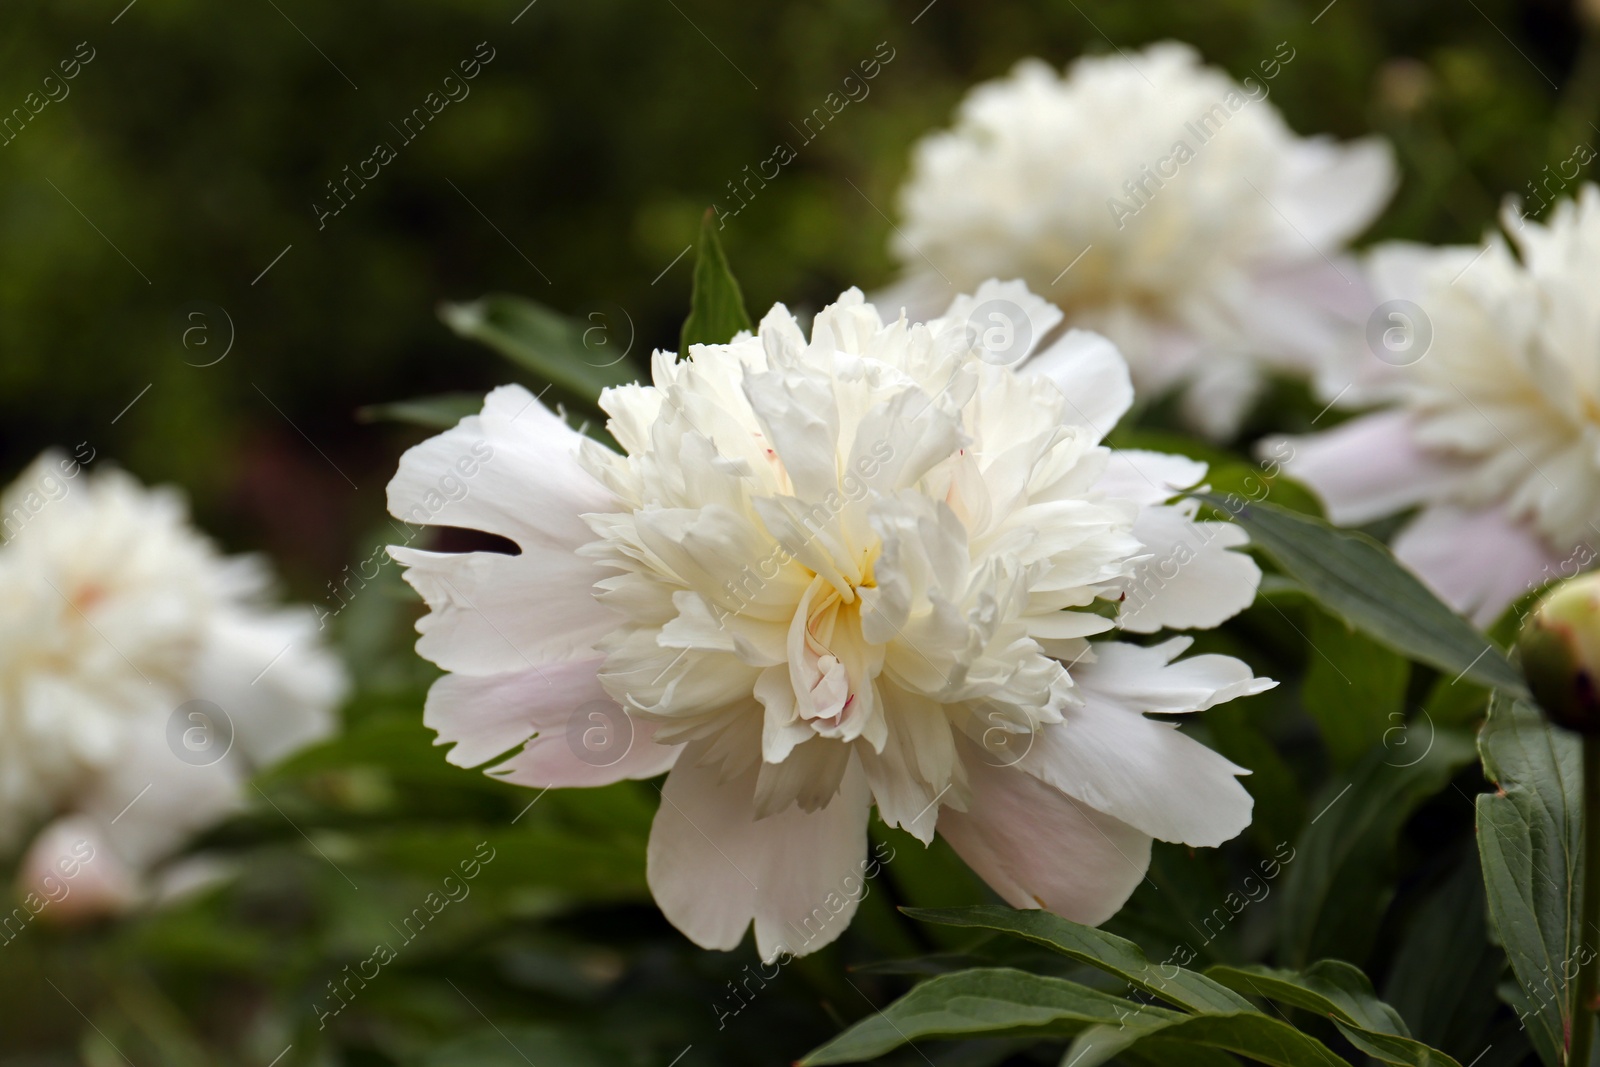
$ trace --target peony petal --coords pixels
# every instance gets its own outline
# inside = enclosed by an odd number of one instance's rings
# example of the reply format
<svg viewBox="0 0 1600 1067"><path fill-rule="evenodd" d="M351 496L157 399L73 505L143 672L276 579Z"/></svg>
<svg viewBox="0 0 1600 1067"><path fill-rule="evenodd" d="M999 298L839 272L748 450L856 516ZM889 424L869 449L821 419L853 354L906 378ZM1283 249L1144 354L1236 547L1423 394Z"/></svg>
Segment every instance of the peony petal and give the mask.
<svg viewBox="0 0 1600 1067"><path fill-rule="evenodd" d="M226 709L236 732L237 752L253 766L265 766L305 746L331 736L338 726L333 712L348 690L348 681L339 660L320 644L313 614L299 610L218 611L194 664L191 688Z"/></svg>
<svg viewBox="0 0 1600 1067"><path fill-rule="evenodd" d="M140 872L129 866L108 844L105 828L96 820L81 816L65 816L52 822L37 834L18 866L17 893L24 899L31 893L41 904L37 914L43 922L69 925L124 913L140 901Z"/></svg>
<svg viewBox="0 0 1600 1067"><path fill-rule="evenodd" d="M959 854L1005 901L1018 908L1043 908L1076 922L1097 925L1113 916L1144 877L1150 858L1151 837L1113 817L1091 808L1015 766L997 767L975 745L961 741L972 797L967 813L946 809L940 812L938 830Z"/></svg>
<svg viewBox="0 0 1600 1067"><path fill-rule="evenodd" d="M617 616L596 600L594 586L607 573L591 561L563 550L534 546L515 556L489 552L441 553L391 546L390 555L408 567L403 578L422 595L432 610L418 622L417 653L446 670L481 676L523 670L551 661L586 656L600 638L615 628Z"/></svg>
<svg viewBox="0 0 1600 1067"><path fill-rule="evenodd" d="M953 732L943 708L935 702L880 679L883 712L889 722L888 739L881 754L868 746L856 746L881 819L888 825L904 829L928 845L936 830L940 802L959 808L965 806L965 792L961 778L963 767L956 757Z"/></svg>
<svg viewBox="0 0 1600 1067"><path fill-rule="evenodd" d="M793 485L796 497L818 501L837 489L839 482L838 443L840 415L830 380L819 375L776 371L756 373L747 370L743 382L744 392L771 448L775 451Z"/></svg>
<svg viewBox="0 0 1600 1067"><path fill-rule="evenodd" d="M1395 190L1398 178L1392 149L1385 140L1375 137L1344 143L1323 136L1293 140L1286 146L1283 175L1271 201L1292 230L1282 237L1286 252L1298 259L1307 243L1323 251L1331 251L1361 233L1380 214Z"/></svg>
<svg viewBox="0 0 1600 1067"><path fill-rule="evenodd" d="M1340 525L1360 524L1401 511L1435 496L1453 486L1465 468L1418 445L1412 416L1398 410L1359 417L1325 432L1307 436L1280 438L1263 443L1261 454L1281 460L1285 471L1314 490L1324 503L1329 519Z"/></svg>
<svg viewBox="0 0 1600 1067"><path fill-rule="evenodd" d="M1248 543L1248 535L1237 525L1227 522L1199 522L1193 518L1199 504L1191 499L1174 505L1144 507L1133 525L1133 533L1152 555L1135 564L1132 576L1121 584L1126 593L1117 620L1120 628L1137 633L1151 633L1163 628L1213 628L1251 605L1262 574L1252 557L1234 550Z"/></svg>
<svg viewBox="0 0 1600 1067"><path fill-rule="evenodd" d="M1397 558L1419 576L1444 601L1482 627L1493 623L1517 598L1559 575L1563 560L1531 527L1510 520L1499 507L1472 512L1450 505L1434 505L1423 510L1395 539L1392 547Z"/></svg>
<svg viewBox="0 0 1600 1067"><path fill-rule="evenodd" d="M583 437L520 385L498 387L486 396L482 414L465 418L454 428L406 451L388 488L388 508L395 517L414 524L465 527L505 536L527 549L536 545L575 548L594 539L581 514L615 510L613 496L579 465L576 454Z"/></svg>
<svg viewBox="0 0 1600 1067"><path fill-rule="evenodd" d="M759 821L798 805L805 812L814 812L827 806L837 794L845 775L851 767L853 746L837 740L814 736L795 748L779 763L763 761L759 764L756 788L753 800L755 816Z"/></svg>
<svg viewBox="0 0 1600 1067"><path fill-rule="evenodd" d="M456 766L474 767L521 744L522 750L486 772L507 782L538 788L598 786L621 780L650 778L671 768L679 748L654 743L655 724L627 713L609 697L596 678L602 659L594 659L543 664L539 669L486 677L451 674L437 680L428 693L423 722L439 734L436 744L454 744L445 758Z"/></svg>
<svg viewBox="0 0 1600 1067"><path fill-rule="evenodd" d="M1202 711L1219 704L1272 689L1277 683L1270 679L1255 677L1247 664L1227 655L1207 654L1176 660L1192 643L1192 637L1175 637L1154 646L1142 646L1116 640L1093 644L1094 662L1081 664L1072 671L1075 680L1087 673L1099 697L1127 709L1165 714Z"/></svg>
<svg viewBox="0 0 1600 1067"><path fill-rule="evenodd" d="M646 780L668 772L677 760L680 747L657 743L653 738L657 726L616 708L613 713L590 709L580 721L589 724L575 734L568 725L555 725L548 733L531 739L522 751L484 772L507 783L537 789L598 787L626 779ZM598 763L592 764L575 754L575 749L591 748ZM609 750L614 743L624 746L623 754L613 757Z"/></svg>
<svg viewBox="0 0 1600 1067"><path fill-rule="evenodd" d="M246 778L242 762L229 747L201 747L178 754L169 732L169 713L147 714L126 732L117 758L75 803L80 813L96 823L121 860L140 872L171 855L199 830L214 824L243 807L242 792ZM207 729L206 738L219 745L226 734L209 732L215 724L196 723Z"/></svg>
<svg viewBox="0 0 1600 1067"><path fill-rule="evenodd" d="M753 920L760 958L769 962L781 952L802 956L832 942L844 931L865 891L869 795L861 768L852 761L838 793L826 807L812 813L793 807L765 819L755 820L753 804L758 769L753 766L723 782L716 767L698 765L705 744L691 745L668 776L648 847L648 882L666 918L700 947L728 950L736 948Z"/></svg>
<svg viewBox="0 0 1600 1067"><path fill-rule="evenodd" d="M950 304L951 284L928 271L927 273L909 275L870 295L870 302L876 306L885 322L895 322L903 312L909 322L924 322L938 317L941 310Z"/></svg>
<svg viewBox="0 0 1600 1067"><path fill-rule="evenodd" d="M1205 463L1179 455L1139 450L1117 449L1108 458L1106 469L1095 487L1111 499L1132 501L1142 505L1164 504L1185 490L1194 488L1205 476L1208 467Z"/></svg>
<svg viewBox="0 0 1600 1067"><path fill-rule="evenodd" d="M1132 404L1134 393L1127 363L1112 341L1096 333L1074 328L1018 368L1021 375L1044 377L1055 383L1068 401L1069 424L1091 428L1101 439L1110 432Z"/></svg>
<svg viewBox="0 0 1600 1067"><path fill-rule="evenodd" d="M1185 638L1151 648L1109 642L1094 646L1097 655L1072 669L1083 704L1063 709L1064 722L1041 728L1018 767L1097 810L1103 811L1156 838L1211 848L1239 834L1250 823L1253 801L1235 776L1248 772L1181 732L1175 724L1146 718L1143 712L1189 712L1272 687L1272 681L1253 678L1247 665L1230 657L1209 655L1169 664L1171 657L1188 645Z"/></svg>
<svg viewBox="0 0 1600 1067"><path fill-rule="evenodd" d="M1360 262L1352 256L1337 253L1327 259L1317 258L1265 266L1252 279L1249 288L1240 293L1236 312L1249 329L1252 349L1265 364L1295 375L1318 370L1348 354L1377 363L1361 342L1359 332L1379 301Z"/></svg>
<svg viewBox="0 0 1600 1067"><path fill-rule="evenodd" d="M1440 307L1441 293L1469 303L1472 298L1450 284L1465 277L1468 271L1508 274L1512 260L1502 241L1496 243L1487 256L1482 246L1436 246L1394 240L1370 248L1361 260L1361 271L1356 288L1365 305L1348 309L1348 317L1359 331L1376 308L1391 301L1404 300L1423 306L1427 314L1444 316L1435 323L1434 345L1446 343L1437 330L1448 329L1461 308ZM1410 364L1395 365L1376 357L1356 331L1351 333L1336 355L1323 365L1315 389L1324 401L1349 409L1406 399L1419 371Z"/></svg>
<svg viewBox="0 0 1600 1067"><path fill-rule="evenodd" d="M981 283L972 295L963 294L954 298L939 319L930 323L930 328L972 328L974 338L980 343L986 341L995 327L1005 325L986 311L985 306L993 303L1013 305L1029 323L1023 351L1014 351L1017 338L1013 329L1000 329L998 336L1003 337L1003 347L993 354L997 363L1013 364L1028 358L1063 321L1063 312L1053 304L1031 291L1025 282L1019 280L1003 281L992 278ZM1001 317L1014 321L1015 314L1002 310ZM984 312L981 321L970 321L975 312Z"/></svg>

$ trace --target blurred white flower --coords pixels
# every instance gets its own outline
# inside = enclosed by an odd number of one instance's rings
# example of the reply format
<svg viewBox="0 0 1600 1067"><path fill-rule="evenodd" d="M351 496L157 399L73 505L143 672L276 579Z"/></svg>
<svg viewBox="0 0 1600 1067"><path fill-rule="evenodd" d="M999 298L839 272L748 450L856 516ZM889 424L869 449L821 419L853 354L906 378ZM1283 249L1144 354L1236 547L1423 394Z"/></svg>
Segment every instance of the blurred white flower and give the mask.
<svg viewBox="0 0 1600 1067"><path fill-rule="evenodd" d="M1269 82L1295 54L1285 45L1259 64L1264 76L1235 81L1182 44L1167 41L1134 53L1080 58L1061 75L1039 60L1025 60L1007 77L977 86L962 103L953 129L930 135L917 145L901 201L903 221L893 242L904 280L876 301L894 311L904 304L915 318L936 311L954 295L989 277L1018 277L1066 311L1068 324L1102 332L1124 352L1142 398L1181 388L1181 412L1191 425L1216 438L1233 435L1271 370L1305 377L1336 352L1341 334L1371 307L1340 250L1382 210L1396 183L1390 149L1377 138L1342 145L1325 136L1298 138L1268 100Z"/></svg>
<svg viewBox="0 0 1600 1067"><path fill-rule="evenodd" d="M463 767L501 758L488 773L529 787L583 786L668 773L649 844L648 883L667 917L702 947L735 948L752 922L762 957L808 952L838 937L864 892L869 810L928 843L937 829L1005 899L1095 924L1113 915L1144 874L1152 838L1215 846L1247 826L1252 806L1232 764L1151 713L1186 713L1271 686L1238 660L1212 654L1178 660L1187 638L1150 647L1087 639L1117 626L1101 611L1128 597L1127 630L1214 626L1251 603L1259 576L1234 525L1195 522L1193 502L1167 503L1202 477L1205 466L1176 456L1110 451L1098 442L1133 399L1124 362L1106 339L1075 331L1033 353L1062 315L1019 283L988 283L927 325L881 319L853 288L815 318L809 341L782 304L729 345L692 345L685 361L657 351L650 385L627 385L601 394L621 455L581 436L519 386L492 391L481 414L407 452L388 491L393 514L505 535L521 554L391 551L430 606L417 650L449 672L430 691L425 718ZM429 511L436 486L471 467L470 490ZM971 325L999 307L1016 328L1004 335Z"/></svg>
<svg viewBox="0 0 1600 1067"><path fill-rule="evenodd" d="M1516 247L1492 232L1481 246L1435 248L1406 244L1383 245L1372 252L1369 267L1378 300L1400 302L1391 331L1401 331L1401 344L1376 359L1364 349L1345 402L1392 401L1392 405L1316 435L1289 440L1295 455L1285 469L1320 493L1334 522L1358 524L1414 508L1421 509L1393 541L1394 552L1452 606L1487 625L1521 594L1553 578L1568 577L1594 563L1600 538L1600 269L1600 187L1584 185L1577 200L1558 203L1544 225L1521 217L1509 204L1503 222Z"/></svg>
<svg viewBox="0 0 1600 1067"><path fill-rule="evenodd" d="M328 734L346 682L340 663L321 646L311 611L268 606L269 573L259 559L222 557L211 542L189 524L183 500L171 489L146 489L120 470L92 474L58 453L45 453L0 498L6 541L0 548L0 846L10 847L47 820L59 820L36 834L21 869L25 889L53 901L41 879L71 859L75 847L92 855L66 884L69 895L51 906L60 917L131 903L145 891L144 875L197 831L239 807L248 771Z"/></svg>

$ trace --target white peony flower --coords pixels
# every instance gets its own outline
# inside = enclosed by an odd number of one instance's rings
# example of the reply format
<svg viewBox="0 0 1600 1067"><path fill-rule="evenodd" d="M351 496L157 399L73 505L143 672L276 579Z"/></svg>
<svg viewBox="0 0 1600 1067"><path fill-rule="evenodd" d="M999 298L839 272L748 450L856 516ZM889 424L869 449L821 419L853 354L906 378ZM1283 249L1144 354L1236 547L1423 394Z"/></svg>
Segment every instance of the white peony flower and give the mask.
<svg viewBox="0 0 1600 1067"><path fill-rule="evenodd" d="M1393 542L1394 553L1450 604L1484 625L1494 620L1517 596L1548 580L1573 574L1594 562L1600 535L1600 293L1600 187L1584 185L1578 200L1559 203L1544 225L1522 218L1509 206L1504 221L1516 247L1492 233L1481 246L1434 248L1398 243L1375 248L1368 264L1379 301L1404 301L1377 322L1397 343L1380 336L1372 349L1387 345L1382 363L1364 350L1347 401L1390 400L1392 405L1316 435L1289 440L1294 456L1285 469L1320 493L1334 522L1357 524L1414 508L1420 509Z"/></svg>
<svg viewBox="0 0 1600 1067"><path fill-rule="evenodd" d="M901 199L903 222L893 245L906 277L878 303L934 313L954 295L991 276L1018 277L1066 311L1070 324L1102 332L1125 353L1141 396L1182 388L1181 409L1189 423L1213 437L1231 436L1257 396L1268 370L1306 376L1334 354L1350 317L1368 311L1355 267L1336 263L1346 242L1365 228L1386 204L1396 180L1390 150L1376 138L1342 145L1327 137L1298 138L1267 99L1269 82L1295 54L1283 46L1259 65L1268 76L1236 82L1185 45L1168 41L1135 53L1080 58L1061 75L1039 60L1023 61L1008 77L973 88L959 109L955 127L919 142Z"/></svg>
<svg viewBox="0 0 1600 1067"><path fill-rule="evenodd" d="M189 525L184 504L174 490L142 488L131 476L116 470L93 474L59 454L45 453L0 498L6 542L0 546L0 847L8 847L46 821L58 820L37 835L21 867L26 891L36 890L61 915L131 903L141 894L143 875L193 833L239 807L247 772L332 731L332 709L346 689L342 667L319 643L311 611L268 607L269 574L258 559L222 557L212 543ZM59 904L41 886L51 870L69 892ZM59 873L71 864L72 881Z"/></svg>
<svg viewBox="0 0 1600 1067"><path fill-rule="evenodd" d="M1182 658L1186 637L1150 647L1088 639L1117 625L1104 611L1126 596L1123 628L1212 627L1250 604L1260 576L1235 525L1196 522L1194 502L1168 503L1206 469L1180 456L1110 451L1099 442L1133 399L1124 363L1105 339L1074 330L1048 346L986 347L996 336L968 325L981 307L1011 307L1033 340L1052 334L1062 315L1019 283L987 283L930 323L885 322L854 288L816 317L809 340L782 304L728 345L692 345L687 360L657 351L650 385L628 385L601 394L621 455L577 433L518 386L490 392L481 414L405 453L388 495L396 517L488 531L516 541L520 555L390 549L433 611L420 622L419 652L448 671L428 694L426 720L462 767L505 756L488 773L531 787L583 786L668 773L648 850L649 886L668 918L701 946L733 949L753 920L761 956L808 952L838 937L864 891L869 809L928 843L937 830L1006 900L1097 924L1113 914L1144 875L1152 837L1211 846L1246 827L1252 806L1232 764L1151 713L1189 713L1273 685L1225 655Z"/></svg>

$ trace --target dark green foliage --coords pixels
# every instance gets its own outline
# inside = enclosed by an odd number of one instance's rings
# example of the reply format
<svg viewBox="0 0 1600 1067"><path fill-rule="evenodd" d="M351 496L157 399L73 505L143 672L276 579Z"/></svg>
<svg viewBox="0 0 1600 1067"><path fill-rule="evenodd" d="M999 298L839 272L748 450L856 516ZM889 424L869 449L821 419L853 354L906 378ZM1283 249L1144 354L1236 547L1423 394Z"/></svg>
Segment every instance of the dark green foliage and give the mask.
<svg viewBox="0 0 1600 1067"><path fill-rule="evenodd" d="M658 914L645 881L645 843L659 798L652 783L536 794L448 764L421 722L431 669L413 654L415 597L384 564L348 607L328 591L354 563L407 536L383 515L383 486L403 448L477 410L486 390L512 380L558 404L599 439L601 390L641 376L654 350L725 341L780 299L803 315L859 284L870 293L895 277L896 192L912 142L944 123L971 83L1037 54L1055 64L1174 37L1242 76L1286 41L1296 53L1271 99L1300 133L1384 135L1403 172L1398 196L1369 236L1439 242L1476 240L1507 196L1570 192L1574 147L1600 143L1600 50L1574 5L1530 0L200 3L196 0L17 0L0 11L0 118L84 41L95 59L0 152L0 467L9 477L46 445L91 445L97 463L180 484L229 550L265 550L289 587L324 611L357 681L344 734L261 775L244 810L190 849L227 876L131 921L63 931L41 921L0 946L0 1067L763 1067L807 1063L1224 1067L1242 1058L1281 1065L1557 1063L1569 1007L1563 978L1584 941L1576 921L1576 750L1528 707L1497 698L1478 747L1490 784L1479 780L1467 736L1484 719L1490 688L1523 691L1507 647L1515 611L1486 640L1409 578L1374 540L1331 531L1314 495L1257 461L1257 433L1325 428L1342 416L1276 382L1236 443L1201 443L1179 433L1163 398L1147 397L1111 442L1205 459L1212 503L1250 530L1269 574L1258 603L1195 650L1242 656L1280 689L1196 715L1185 728L1255 774L1244 781L1256 802L1254 826L1218 850L1157 843L1148 877L1102 931L994 906L992 894L942 842L873 825L873 842L896 850L839 943L765 976L749 941L731 954L694 948ZM865 97L812 139L795 130L860 62L893 52ZM396 128L468 57L480 57L471 90L411 137ZM349 177L384 141L397 155L374 179ZM799 150L775 179L750 177L783 143ZM395 954L374 979L352 979L383 945Z"/></svg>

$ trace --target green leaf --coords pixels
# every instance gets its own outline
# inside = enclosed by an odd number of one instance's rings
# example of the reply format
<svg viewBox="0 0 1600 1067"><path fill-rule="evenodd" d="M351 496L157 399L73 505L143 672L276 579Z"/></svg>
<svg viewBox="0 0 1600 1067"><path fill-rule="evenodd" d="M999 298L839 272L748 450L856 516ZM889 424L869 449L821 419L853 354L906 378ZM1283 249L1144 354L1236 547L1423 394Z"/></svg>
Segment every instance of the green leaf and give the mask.
<svg viewBox="0 0 1600 1067"><path fill-rule="evenodd" d="M1034 975L1008 968L985 968L936 977L916 987L900 999L860 1021L800 1061L802 1065L853 1063L871 1059L923 1037L1004 1036L1068 1037L1096 1024L1115 1025L1140 1012L1156 1019L1177 1019L1176 1013L1112 996L1064 979Z"/></svg>
<svg viewBox="0 0 1600 1067"><path fill-rule="evenodd" d="M1319 610L1308 614L1307 637L1311 650L1301 692L1304 707L1317 723L1336 768L1349 768L1383 739L1394 726L1404 723L1404 699L1410 672L1408 660Z"/></svg>
<svg viewBox="0 0 1600 1067"><path fill-rule="evenodd" d="M365 406L356 411L358 420L365 423L395 422L432 429L447 429L453 427L463 418L480 413L484 400L483 395L474 393L449 393L432 396Z"/></svg>
<svg viewBox="0 0 1600 1067"><path fill-rule="evenodd" d="M892 899L897 903L916 907L939 908L958 907L993 899L991 892L941 835L926 846L902 829L889 827L876 818L869 827L875 856L884 860L882 876L892 887ZM958 931L946 929L931 930L933 943L944 949L964 949L970 938ZM895 920L908 933L912 927L896 913ZM961 969L952 965L944 970Z"/></svg>
<svg viewBox="0 0 1600 1067"><path fill-rule="evenodd" d="M1528 692L1520 675L1497 647L1443 603L1395 559L1385 546L1362 534L1337 529L1327 522L1266 503L1236 504L1210 493L1200 497L1233 517L1274 563L1347 624L1410 658L1428 664L1453 677L1460 676L1519 695Z"/></svg>
<svg viewBox="0 0 1600 1067"><path fill-rule="evenodd" d="M1484 1047L1497 1004L1494 987L1506 968L1505 954L1489 941L1486 904L1476 846L1465 849L1446 880L1420 899L1400 941L1386 979L1385 997L1400 1013L1416 1038L1470 1060Z"/></svg>
<svg viewBox="0 0 1600 1067"><path fill-rule="evenodd" d="M1394 847L1402 827L1419 803L1441 791L1459 769L1472 762L1475 753L1469 737L1439 729L1403 748L1377 746L1349 773L1332 779L1312 806L1314 814L1297 842L1285 883L1279 921L1279 957L1289 965L1302 966L1314 959L1335 955L1359 963L1366 958L1384 910L1393 893Z"/></svg>
<svg viewBox="0 0 1600 1067"><path fill-rule="evenodd" d="M1435 684L1426 705L1427 710L1435 722L1450 725L1479 724L1485 715L1490 694L1487 688L1463 680L1458 682L1450 678L1440 678ZM1514 601L1486 631L1488 637L1503 649L1510 649L1517 639L1526 617L1539 600L1556 582L1550 581L1530 589Z"/></svg>
<svg viewBox="0 0 1600 1067"><path fill-rule="evenodd" d="M1227 1052L1182 1041L1170 1041L1155 1037L1139 1042L1137 1047L1123 1051L1119 1059L1136 1067L1238 1067L1238 1060ZM1060 1067L1084 1067L1064 1057Z"/></svg>
<svg viewBox="0 0 1600 1067"><path fill-rule="evenodd" d="M1316 1039L1297 1030L1286 1021L1258 1013L1214 1014L1163 1018L1152 1014L1147 1006L1123 1019L1116 1026L1102 1025L1081 1032L1061 1061L1074 1067L1096 1067L1153 1041L1234 1053L1277 1067L1349 1067L1348 1063ZM1197 1057L1193 1062L1206 1063L1214 1061Z"/></svg>
<svg viewBox="0 0 1600 1067"><path fill-rule="evenodd" d="M1122 909L1103 928L1142 944L1171 946L1157 966L1206 964L1234 959L1249 923L1236 921L1244 914L1243 896L1230 888L1239 884L1233 867L1217 849L1192 849L1184 845L1157 841L1152 844L1150 864L1146 875ZM1284 866L1275 859L1260 862L1245 879L1245 887L1272 881L1283 874ZM1292 856L1292 850L1285 839L1279 853Z"/></svg>
<svg viewBox="0 0 1600 1067"><path fill-rule="evenodd" d="M436 746L436 737L414 712L406 715L378 714L350 724L344 731L319 743L304 748L284 760L261 771L256 778L257 785L270 793L320 773L345 771L353 767L376 767L413 788L434 788L450 786L514 795L514 791L478 772L450 765Z"/></svg>
<svg viewBox="0 0 1600 1067"><path fill-rule="evenodd" d="M1270 499L1276 506L1317 518L1323 515L1320 501L1314 493L1300 483L1282 474L1268 475L1259 466L1233 460L1210 464L1205 480L1210 492L1225 499L1234 498L1241 500L1264 501Z"/></svg>
<svg viewBox="0 0 1600 1067"><path fill-rule="evenodd" d="M588 326L524 297L505 294L491 294L475 301L442 304L439 313L445 324L462 337L484 343L529 372L593 404L604 388L633 382L638 376L630 364L618 357L608 339L599 344L605 328Z"/></svg>
<svg viewBox="0 0 1600 1067"><path fill-rule="evenodd" d="M946 909L907 908L902 911L914 918L934 923L999 931L1018 936L1119 977L1136 988L1191 1012L1229 1012L1254 1010L1248 1001L1203 975L1169 964L1154 966L1137 943L1038 909L1023 911L995 905L982 905L973 907Z"/></svg>
<svg viewBox="0 0 1600 1067"><path fill-rule="evenodd" d="M740 331L754 328L745 308L741 290L729 267L713 225L715 213L708 209L703 219L698 242L689 316L682 326L679 355L686 355L691 344L726 344Z"/></svg>
<svg viewBox="0 0 1600 1067"><path fill-rule="evenodd" d="M1496 693L1478 741L1486 775L1500 790L1476 797L1478 840L1491 921L1531 1010L1523 1020L1542 1060L1553 1067L1561 1062L1570 1019L1571 985L1586 949L1580 920L1581 880L1582 758L1580 738L1550 726L1534 708Z"/></svg>
<svg viewBox="0 0 1600 1067"><path fill-rule="evenodd" d="M1461 1067L1455 1059L1412 1039L1397 1010L1377 998L1366 975L1358 968L1338 960L1322 960L1301 973L1253 965L1211 967L1206 974L1238 992L1251 994L1304 1009L1331 1019L1352 1045L1383 1062L1410 1067Z"/></svg>
<svg viewBox="0 0 1600 1067"><path fill-rule="evenodd" d="M537 826L505 829L473 828L445 832L437 829L369 833L362 842L359 862L385 872L410 872L424 878L442 871L450 874L458 861L486 854L493 858L483 862L470 887L475 892L521 893L553 905L569 896L590 905L621 901L649 900L644 863L645 842L615 834L608 840L598 834Z"/></svg>

